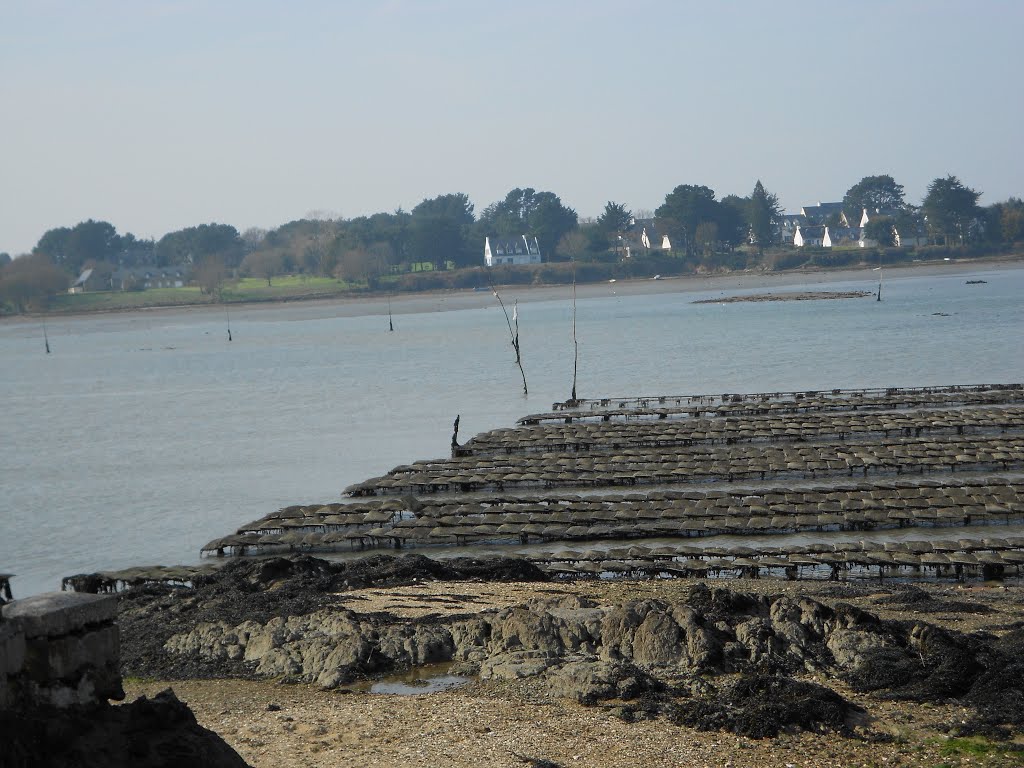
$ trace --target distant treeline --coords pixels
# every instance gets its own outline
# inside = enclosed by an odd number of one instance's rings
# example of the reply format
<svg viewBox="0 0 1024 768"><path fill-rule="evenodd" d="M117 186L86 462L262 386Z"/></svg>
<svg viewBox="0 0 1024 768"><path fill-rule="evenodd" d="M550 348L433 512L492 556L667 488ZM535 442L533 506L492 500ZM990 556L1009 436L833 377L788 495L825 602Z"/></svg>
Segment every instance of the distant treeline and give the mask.
<svg viewBox="0 0 1024 768"><path fill-rule="evenodd" d="M44 232L30 254L15 259L0 253L0 309L10 312L45 306L47 296L65 290L86 268L105 276L124 268L188 266L191 278L205 292L216 294L227 280L241 276L265 279L270 286L277 275L298 274L335 278L373 291L385 282L398 290L480 286L490 282L563 282L568 269L559 262L576 262L579 280L761 267L776 269L802 265L839 266L874 256L864 252L792 250L792 243L782 242L782 213L777 198L758 181L748 197L730 195L719 200L709 186L678 185L655 211L631 211L626 205L609 200L600 216L584 221L553 192L517 188L479 213L464 193L451 193L424 200L411 210L345 219L317 212L270 230L252 228L241 233L231 225L212 223L183 228L153 240L119 233L110 222L90 220ZM1024 239L1024 202L1015 198L981 208L976 202L981 195L952 176L934 179L919 207L906 202L902 188L888 175L867 176L848 190L841 205L847 223L859 222L863 209L873 212L869 233L888 259L903 258L904 250L889 251L898 229L923 234L932 245L987 250ZM536 237L545 263L527 268L494 268L490 278L479 269L457 275L453 270L482 266L484 237ZM653 240L639 247L640 225ZM809 223L839 226L838 211L829 220Z"/></svg>

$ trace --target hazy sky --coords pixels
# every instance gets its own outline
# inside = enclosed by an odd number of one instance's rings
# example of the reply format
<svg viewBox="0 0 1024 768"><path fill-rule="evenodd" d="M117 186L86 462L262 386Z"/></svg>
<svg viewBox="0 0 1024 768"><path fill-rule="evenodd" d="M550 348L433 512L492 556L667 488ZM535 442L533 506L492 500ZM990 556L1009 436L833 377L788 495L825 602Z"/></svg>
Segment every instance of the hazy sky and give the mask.
<svg viewBox="0 0 1024 768"><path fill-rule="evenodd" d="M94 217L146 238L205 222L272 228L319 208L346 217L412 207L422 199L450 192L466 192L479 211L517 186L553 191L582 216L595 216L609 199L636 209L655 209L679 183L706 184L719 194L748 194L759 177L789 211L817 201L837 200L862 176L890 172L917 203L933 178L951 173L983 193L982 204L1024 195L1022 140L1024 136L1024 1L860 0L856 2L596 0L280 2L249 0L0 0L0 251L27 252L45 230Z"/></svg>

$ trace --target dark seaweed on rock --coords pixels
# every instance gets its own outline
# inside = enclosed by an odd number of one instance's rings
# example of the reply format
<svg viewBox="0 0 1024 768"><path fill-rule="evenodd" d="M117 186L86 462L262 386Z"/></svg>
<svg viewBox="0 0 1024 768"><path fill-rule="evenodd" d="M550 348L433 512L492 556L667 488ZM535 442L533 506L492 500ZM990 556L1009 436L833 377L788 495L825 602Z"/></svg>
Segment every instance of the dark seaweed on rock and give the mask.
<svg viewBox="0 0 1024 768"><path fill-rule="evenodd" d="M938 598L929 592L915 586L909 586L884 597L878 598L875 602L880 605L901 607L919 613L955 613L988 614L992 612L992 608L982 603L965 601L945 600Z"/></svg>
<svg viewBox="0 0 1024 768"><path fill-rule="evenodd" d="M681 701L676 708L672 719L679 724L706 731L725 730L744 736L757 739L776 736L783 731L794 730L848 734L847 718L859 709L830 688L782 676L755 674L744 675L726 686L714 696L702 696L689 701Z"/></svg>
<svg viewBox="0 0 1024 768"><path fill-rule="evenodd" d="M1019 629L1002 636L986 649L983 655L985 668L975 679L964 699L976 709L976 713L959 731L965 735L979 734L1000 738L1008 738L1014 729L1019 730L1024 724L1024 629Z"/></svg>

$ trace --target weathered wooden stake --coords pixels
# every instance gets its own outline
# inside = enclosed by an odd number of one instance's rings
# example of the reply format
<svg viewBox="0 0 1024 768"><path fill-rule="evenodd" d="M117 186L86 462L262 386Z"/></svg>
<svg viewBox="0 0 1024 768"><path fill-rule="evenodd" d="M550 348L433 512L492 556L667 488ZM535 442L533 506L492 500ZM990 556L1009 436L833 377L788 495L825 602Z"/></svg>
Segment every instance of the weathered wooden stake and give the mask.
<svg viewBox="0 0 1024 768"><path fill-rule="evenodd" d="M524 395L528 395L528 389L527 382L521 360L521 353L518 334L518 324L517 303L514 311L515 323L515 329L502 300L493 283L488 272L488 282L493 294L497 299L505 316L506 321L510 334L511 344L515 352L516 357L515 361L521 373L523 384L523 389Z"/></svg>
<svg viewBox="0 0 1024 768"><path fill-rule="evenodd" d="M577 398L577 390L576 386L577 382L578 358L578 342L576 330L576 271L574 257L572 263L572 332L574 348L574 361L572 387L570 402L575 405Z"/></svg>

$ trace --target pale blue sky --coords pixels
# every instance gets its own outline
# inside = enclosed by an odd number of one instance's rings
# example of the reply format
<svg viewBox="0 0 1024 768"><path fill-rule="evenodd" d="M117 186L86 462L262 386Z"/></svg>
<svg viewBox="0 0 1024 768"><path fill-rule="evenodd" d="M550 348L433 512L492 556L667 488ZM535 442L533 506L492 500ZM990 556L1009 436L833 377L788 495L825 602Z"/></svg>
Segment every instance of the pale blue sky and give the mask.
<svg viewBox="0 0 1024 768"><path fill-rule="evenodd" d="M836 200L864 175L891 173L917 203L933 178L951 173L983 193L982 204L1024 195L1020 148L1024 127L1024 3L1017 0L809 2L632 0L628 2L483 1L297 2L166 0L0 0L0 251L27 252L46 229L95 217L146 238L204 222L273 228L317 208L348 217L414 205L427 196L464 191L480 210L518 186L553 191L582 216L595 216L610 198L635 209L655 209L679 183L706 184L722 195L748 194L759 177L789 211L820 200Z"/></svg>

